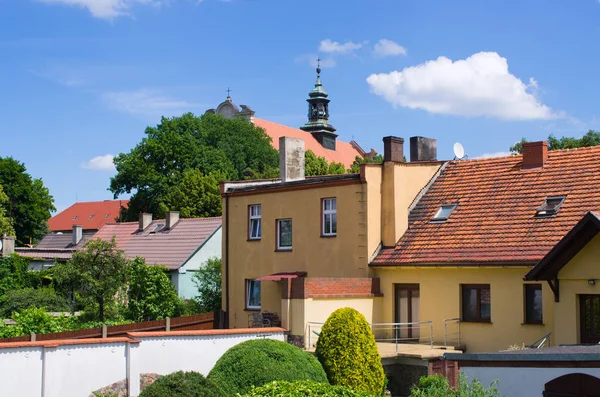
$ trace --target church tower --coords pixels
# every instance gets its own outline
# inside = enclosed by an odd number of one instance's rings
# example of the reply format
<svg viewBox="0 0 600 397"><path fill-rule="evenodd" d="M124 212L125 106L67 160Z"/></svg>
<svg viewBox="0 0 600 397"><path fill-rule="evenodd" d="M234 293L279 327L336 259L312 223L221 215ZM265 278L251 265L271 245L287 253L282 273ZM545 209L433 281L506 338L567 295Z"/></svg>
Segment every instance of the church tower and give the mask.
<svg viewBox="0 0 600 397"><path fill-rule="evenodd" d="M326 149L336 150L336 142L337 134L335 134L336 129L332 125L328 123L329 113L328 107L329 103L328 94L323 87L321 81L320 76L321 70L319 65L316 70L317 72L317 79L313 90L309 93L308 106L308 122L304 125L300 127L300 129L311 133L316 140Z"/></svg>

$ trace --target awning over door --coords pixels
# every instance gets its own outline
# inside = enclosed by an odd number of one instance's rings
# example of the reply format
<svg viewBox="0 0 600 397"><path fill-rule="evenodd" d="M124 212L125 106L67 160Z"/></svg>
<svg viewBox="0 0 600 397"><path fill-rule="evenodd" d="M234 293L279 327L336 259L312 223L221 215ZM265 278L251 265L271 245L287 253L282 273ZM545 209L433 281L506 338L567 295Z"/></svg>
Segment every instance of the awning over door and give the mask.
<svg viewBox="0 0 600 397"><path fill-rule="evenodd" d="M301 277L306 277L307 273L308 272L279 272L281 273L276 273L269 275L260 277L255 280L258 281L280 281L283 279L291 279Z"/></svg>

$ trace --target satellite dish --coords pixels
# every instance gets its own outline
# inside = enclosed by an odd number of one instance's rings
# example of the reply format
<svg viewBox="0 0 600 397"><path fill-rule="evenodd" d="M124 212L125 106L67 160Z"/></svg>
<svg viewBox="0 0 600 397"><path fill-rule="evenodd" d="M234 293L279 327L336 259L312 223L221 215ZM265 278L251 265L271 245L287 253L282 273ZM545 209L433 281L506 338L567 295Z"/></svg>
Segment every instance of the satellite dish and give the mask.
<svg viewBox="0 0 600 397"><path fill-rule="evenodd" d="M455 155L455 159L462 159L465 157L465 153L464 148L462 144L458 142L456 142L453 147L454 155Z"/></svg>

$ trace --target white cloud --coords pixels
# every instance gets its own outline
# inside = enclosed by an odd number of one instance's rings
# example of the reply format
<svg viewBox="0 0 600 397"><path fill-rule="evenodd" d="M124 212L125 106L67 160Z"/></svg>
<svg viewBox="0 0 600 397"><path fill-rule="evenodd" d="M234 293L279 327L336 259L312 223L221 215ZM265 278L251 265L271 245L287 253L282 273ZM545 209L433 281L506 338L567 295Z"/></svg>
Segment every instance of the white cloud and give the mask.
<svg viewBox="0 0 600 397"><path fill-rule="evenodd" d="M507 60L495 52L479 52L463 60L453 61L443 56L416 66L408 67L400 71L370 75L367 80L372 93L380 96L395 106L406 107L412 109L422 109L432 113L466 116L485 116L508 120L520 120L549 119L557 117L564 117L564 114L554 112L536 97L537 82L532 78L527 85L509 72Z"/></svg>
<svg viewBox="0 0 600 397"><path fill-rule="evenodd" d="M374 45L374 53L376 56L383 57L389 56L406 55L408 51L402 46L393 41L386 39L382 39Z"/></svg>
<svg viewBox="0 0 600 397"><path fill-rule="evenodd" d="M159 5L165 1L163 0L34 0L36 1L49 4L58 4L82 7L87 8L88 10L94 17L106 19L113 19L120 16L128 15L130 9L134 4L153 5Z"/></svg>
<svg viewBox="0 0 600 397"><path fill-rule="evenodd" d="M511 154L511 152L506 152L500 151L502 152L486 153L482 154L476 158L480 159L485 158L493 158L497 157L510 156Z"/></svg>
<svg viewBox="0 0 600 397"><path fill-rule="evenodd" d="M345 53L349 53L359 49L363 47L365 43L356 43L349 41L345 43L341 43L333 41L327 39L320 42L319 51L326 53L337 53L341 54Z"/></svg>
<svg viewBox="0 0 600 397"><path fill-rule="evenodd" d="M115 170L113 162L114 156L111 154L107 154L105 155L97 156L82 164L81 167L85 169L96 170L103 170L101 171L110 170Z"/></svg>
<svg viewBox="0 0 600 397"><path fill-rule="evenodd" d="M140 90L106 92L102 94L101 99L108 106L116 110L136 115L156 117L178 115L190 111L203 105L194 103L183 100L172 98L150 89L138 89Z"/></svg>

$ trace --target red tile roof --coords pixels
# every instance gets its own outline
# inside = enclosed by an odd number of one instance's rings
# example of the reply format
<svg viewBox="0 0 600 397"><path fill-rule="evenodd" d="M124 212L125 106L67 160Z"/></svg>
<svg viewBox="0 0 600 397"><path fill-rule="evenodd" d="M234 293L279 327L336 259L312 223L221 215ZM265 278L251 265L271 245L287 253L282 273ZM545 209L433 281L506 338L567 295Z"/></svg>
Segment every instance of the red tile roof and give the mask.
<svg viewBox="0 0 600 397"><path fill-rule="evenodd" d="M254 118L254 124L259 127L263 128L267 134L272 138L272 146L279 151L279 138L284 136L303 139L305 143L305 149L314 152L316 156L323 157L329 162L335 162L342 163L348 169L354 161L356 156L362 157L360 152L349 143L336 139L336 150L325 149L310 133L299 129L286 126L265 120Z"/></svg>
<svg viewBox="0 0 600 397"><path fill-rule="evenodd" d="M144 258L147 264L158 265L164 265L170 269L179 269L204 243L209 238L221 227L221 216L211 218L200 218L180 219L171 229L152 233L156 225L165 224L165 220L154 220L143 232L139 232L137 222L107 224L94 235L94 239L101 238L107 241L115 237L118 248L125 251L125 256L131 259L138 257Z"/></svg>
<svg viewBox="0 0 600 397"><path fill-rule="evenodd" d="M104 200L106 201L88 202L78 202L54 216L48 222L50 231L72 231L73 225L82 225L84 230L98 230L107 223L111 222L115 222L120 213L120 206L127 207L129 200Z"/></svg>
<svg viewBox="0 0 600 397"><path fill-rule="evenodd" d="M32 258L52 260L55 259L59 261L66 261L72 258L73 253L77 251L75 248L37 248L19 247L15 249L15 253L23 257Z"/></svg>
<svg viewBox="0 0 600 397"><path fill-rule="evenodd" d="M430 265L524 263L535 263L541 260L580 220L588 211L600 209L600 146L549 152L547 161L542 168L522 170L522 155L496 158L459 161L451 161L412 210L409 217L409 228L393 248L383 249L371 265ZM567 196L555 217L545 218L534 218L537 208L543 204L545 197L562 194ZM431 220L442 204L459 203L446 222L432 224Z"/></svg>

